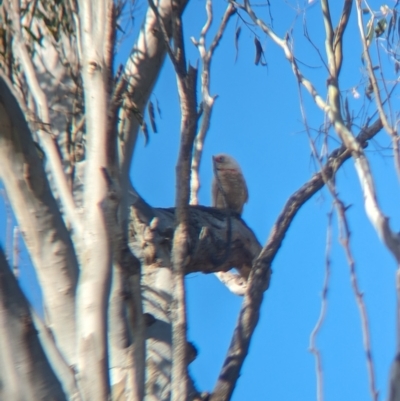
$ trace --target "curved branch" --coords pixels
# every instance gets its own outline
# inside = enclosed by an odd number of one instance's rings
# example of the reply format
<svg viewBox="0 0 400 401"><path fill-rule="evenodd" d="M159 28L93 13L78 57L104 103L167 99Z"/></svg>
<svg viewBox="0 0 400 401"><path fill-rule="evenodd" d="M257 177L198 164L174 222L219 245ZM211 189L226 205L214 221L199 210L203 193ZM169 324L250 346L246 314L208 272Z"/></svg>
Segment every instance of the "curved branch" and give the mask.
<svg viewBox="0 0 400 401"><path fill-rule="evenodd" d="M79 236L82 232L82 228L75 204L63 167L61 158L58 150L58 146L54 137L49 131L51 126L50 112L47 97L40 83L31 57L28 52L27 46L23 38L20 17L19 0L12 0L12 18L11 19L14 30L13 35L14 49L20 63L30 91L35 102L37 113L41 123L37 133L51 169L51 171L54 176L54 182L68 221Z"/></svg>
<svg viewBox="0 0 400 401"><path fill-rule="evenodd" d="M121 106L118 117L119 122L118 129L118 134L119 142L118 146L119 158L119 164L121 169L122 185L129 180L129 173L133 151L135 146L138 130L142 123L144 109L157 79L164 61L166 52L166 48L163 35L159 28L157 18L150 6L147 13L136 44L134 46L130 57L125 67L123 77L114 95L114 101ZM171 0L160 0L157 5L158 13L164 22L168 35L171 35L171 21L173 12ZM187 0L179 0L179 7L183 10L187 3ZM126 89L127 95L120 99Z"/></svg>
<svg viewBox="0 0 400 401"><path fill-rule="evenodd" d="M227 355L210 401L216 401L229 400L239 377L241 368L246 357L254 330L258 322L260 309L264 292L269 286L271 274L271 265L295 216L302 206L332 178L343 163L351 157L351 152L343 146L331 153L330 157L321 172L317 173L305 184L289 198L271 230L270 236L253 266L249 279L248 290L244 298L237 325L235 329ZM379 119L370 127L361 132L357 139L360 146L366 146L367 140L376 135L382 128L382 124Z"/></svg>
<svg viewBox="0 0 400 401"><path fill-rule="evenodd" d="M192 41L198 49L202 61L201 84L202 102L201 100L202 114L201 123L195 138L194 144L193 155L191 165L191 185L190 204L194 205L198 205L198 192L200 188L200 181L199 174L201 159L203 153L203 149L206 136L209 129L214 102L217 96L210 96L210 68L212 59L214 52L220 41L226 29L228 23L231 17L235 13L235 9L232 4L228 4L217 32L213 39L211 44L208 50L206 49L205 40L213 19L212 4L211 0L207 0L206 5L207 15L207 19L206 23L202 29L200 34L200 38L197 42L193 37Z"/></svg>
<svg viewBox="0 0 400 401"><path fill-rule="evenodd" d="M43 350L33 323L28 303L9 267L6 261L2 248L0 248L0 346L1 350L0 357L0 380L1 384L0 393L1 399L34 401L35 400L67 400L59 380L52 369Z"/></svg>
<svg viewBox="0 0 400 401"><path fill-rule="evenodd" d="M0 124L2 128L0 132L0 174L29 251L41 284L44 296L44 306L56 340L69 364L73 364L75 355L75 306L74 302L78 273L78 264L72 242L50 188L45 172L30 131L20 105L17 100L17 96L8 84L4 77L0 75Z"/></svg>
<svg viewBox="0 0 400 401"><path fill-rule="evenodd" d="M131 206L131 214L129 244L134 254L141 260L143 276L142 281L144 308L145 313L152 317L146 330L147 346L146 397L157 399L166 399L171 389L171 366L172 320L174 316L171 312L172 293L173 281L171 269L172 264L171 251L174 232L177 225L175 215L176 209L153 209L140 198ZM225 212L216 208L200 206L190 206L188 210L189 218L187 242L188 246L188 262L185 266L185 274L196 272L210 273L230 270L233 266L240 271L242 280L246 282L253 262L260 252L261 246L254 234L237 214L232 214L231 218L232 232L232 240L228 243L226 239L227 223L227 217ZM189 399L193 399L189 395L195 392L189 379L188 387ZM230 251L226 252L226 246L230 246ZM228 253L228 258L222 258ZM188 358L185 363L191 363Z"/></svg>

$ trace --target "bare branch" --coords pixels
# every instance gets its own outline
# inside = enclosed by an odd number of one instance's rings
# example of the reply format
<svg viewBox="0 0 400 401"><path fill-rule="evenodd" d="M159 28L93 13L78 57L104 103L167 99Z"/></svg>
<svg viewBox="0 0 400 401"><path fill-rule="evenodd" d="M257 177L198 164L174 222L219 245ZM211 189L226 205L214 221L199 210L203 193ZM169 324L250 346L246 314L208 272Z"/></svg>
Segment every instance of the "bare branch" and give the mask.
<svg viewBox="0 0 400 401"><path fill-rule="evenodd" d="M255 24L259 26L279 47L281 47L287 59L290 63L292 67L293 72L299 83L303 85L313 98L315 103L321 109L327 113L331 110L328 104L318 92L310 80L305 77L301 72L298 66L297 62L289 45L288 44L288 36L283 39L276 35L274 31L269 27L260 19L256 15L252 9L250 5L248 0L244 0L244 6L243 6L235 2L231 1L237 8L245 10L251 18Z"/></svg>
<svg viewBox="0 0 400 401"><path fill-rule="evenodd" d="M56 142L51 133L51 123L48 102L45 94L41 87L31 58L28 52L21 30L19 7L19 0L8 0L11 2L12 18L11 18L14 30L14 35L13 40L14 44L14 48L24 72L30 91L34 99L38 116L40 120L41 126L38 130L38 134L40 142L50 166L61 203L63 207L68 221L72 226L79 237L82 231L79 217L77 213L75 205L68 181L64 172Z"/></svg>
<svg viewBox="0 0 400 401"><path fill-rule="evenodd" d="M110 391L108 364L107 320L107 304L110 287L112 256L110 236L110 228L106 221L108 190L107 178L103 173L109 166L114 167L116 152L115 128L112 124L113 120L108 114L110 102L112 71L115 27L114 4L112 0L101 2L90 0L82 0L79 4L79 15L82 25L81 35L82 61L82 76L85 104L86 142L86 160L84 184L84 205L85 213L83 217L85 229L83 251L81 257L81 273L79 279L77 294L78 328L78 371L84 398L107 401Z"/></svg>
<svg viewBox="0 0 400 401"><path fill-rule="evenodd" d="M269 286L271 274L271 265L282 243L287 231L295 216L303 204L324 186L325 180L329 180L333 177L344 161L351 157L351 152L343 146L332 153L322 171L316 174L296 192L289 198L273 227L266 243L257 259L254 263L250 274L247 292L244 299L235 331L222 369L210 400L214 401L229 400L239 377L241 368L248 351L251 338L258 321L260 308L263 297L263 293ZM380 131L382 127L380 119L370 127L361 132L357 139L360 146L365 146L366 142Z"/></svg>
<svg viewBox="0 0 400 401"><path fill-rule="evenodd" d="M188 236L191 252L191 261L186 266L185 275L196 272L210 273L230 270L231 268L235 268L240 272L242 277L248 276L253 262L260 252L261 246L251 229L245 223L238 214L232 214L232 239L228 258L222 260L221 256L225 254L227 245L226 241L227 219L226 211L212 207L198 206L189 206L189 222L190 228ZM167 266L171 266L171 253L172 235L176 227L176 208L152 208L141 199L131 205L132 212L130 226L130 247L137 257L144 263L153 269Z"/></svg>
<svg viewBox="0 0 400 401"><path fill-rule="evenodd" d="M0 394L2 399L31 401L48 399L67 400L61 385L48 361L40 343L32 318L27 301L7 263L2 249L0 247L0 346L2 351L0 355L0 375L1 385Z"/></svg>
<svg viewBox="0 0 400 401"><path fill-rule="evenodd" d="M337 75L338 71L336 67L336 61L333 48L334 34L328 0L321 0L321 5L326 35L325 42L325 47L327 55L328 61L328 66L330 75L330 79L337 79Z"/></svg>
<svg viewBox="0 0 400 401"><path fill-rule="evenodd" d="M170 36L167 31L167 29L163 20L161 17L159 12L153 1L154 0L149 0L149 5L151 9L155 15L157 19L159 27L161 31L163 38L165 47L172 63L174 64L175 70L179 70L180 68L176 55L173 49L170 44Z"/></svg>
<svg viewBox="0 0 400 401"><path fill-rule="evenodd" d="M143 266L143 277L142 282L145 312L154 316L146 330L147 346L147 378L146 386L148 390L147 396L156 399L163 398L170 392L171 340L171 327L174 316L171 312L171 289L173 282L171 271L171 249L176 223L176 208L162 209L153 209L138 197L132 206L132 216L130 226L130 248L141 261ZM186 266L185 274L196 272L212 273L218 271L227 271L234 267L240 271L242 276L248 276L253 261L261 251L261 246L252 231L237 214L232 214L232 240L230 246L229 257L220 264L215 263L216 259L221 261L221 256L226 253L226 243L227 217L225 211L210 207L198 206L189 206L189 229L187 242L190 247L190 261ZM164 372L160 376L160 369ZM191 384L189 379L189 393Z"/></svg>
<svg viewBox="0 0 400 401"><path fill-rule="evenodd" d="M338 76L340 73L343 59L342 46L344 32L347 26L351 12L353 0L345 0L343 7L342 13L337 27L335 33L333 44L333 49L335 56L335 63Z"/></svg>
<svg viewBox="0 0 400 401"><path fill-rule="evenodd" d="M372 86L379 115L385 129L392 138L393 146L393 150L395 162L396 170L399 179L400 181L400 166L399 139L398 134L394 127L390 124L386 116L383 106L383 102L381 96L380 91L373 67L370 54L369 49L365 35L363 22L362 17L361 0L356 0L357 16L360 35L361 40L363 48L363 58L365 59L369 78Z"/></svg>
<svg viewBox="0 0 400 401"><path fill-rule="evenodd" d="M176 63L175 67L181 111L181 136L179 154L176 169L176 195L175 199L176 209L176 228L174 234L171 254L172 262L172 270L174 287L173 291L172 324L172 361L171 384L171 401L178 401L187 399L188 389L187 364L186 313L185 285L184 280L186 266L190 259L188 239L189 225L190 169L193 145L197 127L197 101L196 97L197 69L191 66L187 69L183 36L181 14L176 11L173 28L173 34L176 58Z"/></svg>
<svg viewBox="0 0 400 401"><path fill-rule="evenodd" d="M321 305L320 314L313 330L310 336L310 342L309 351L314 354L315 360L315 366L317 382L317 401L323 401L324 397L324 392L323 388L324 386L323 377L322 358L321 353L317 347L316 343L316 339L322 327L326 315L327 305L327 299L331 269L331 260L330 260L332 228L332 210L328 215L328 222L326 246L325 261L325 275L321 297Z"/></svg>
<svg viewBox="0 0 400 401"><path fill-rule="evenodd" d="M372 356L370 334L367 311L364 299L363 293L360 291L355 267L355 263L350 248L350 231L346 215L346 209L342 201L336 196L335 199L335 205L337 209L341 225L340 240L345 251L350 270L350 278L355 298L358 306L362 324L363 341L364 349L367 361L367 367L369 378L370 391L372 399L376 401L378 400L378 392L376 388L376 379L374 371L374 366Z"/></svg>
<svg viewBox="0 0 400 401"><path fill-rule="evenodd" d="M75 364L75 305L74 300L78 275L78 263L70 237L51 191L42 163L39 157L28 126L20 106L17 101L17 96L3 78L0 82L0 120L2 128L0 132L0 174L30 254L41 284L44 296L44 305L57 342L70 365ZM37 235L38 231L47 235Z"/></svg>
<svg viewBox="0 0 400 401"><path fill-rule="evenodd" d="M54 340L53 332L44 323L37 313L31 309L31 314L34 325L37 331L37 335L43 348L43 350L56 376L61 379L63 389L70 401L83 401L82 395L78 386L75 374L74 368L67 363Z"/></svg>
<svg viewBox="0 0 400 401"><path fill-rule="evenodd" d="M400 399L400 354L398 353L397 353L391 367L390 378L389 388L388 401L399 401Z"/></svg>
<svg viewBox="0 0 400 401"><path fill-rule="evenodd" d="M212 0L207 0L206 4L207 16L207 20L201 32L199 41L191 39L199 51L202 62L201 85L202 98L201 102L202 112L202 120L194 142L194 148L191 166L191 183L190 204L194 205L198 205L198 193L200 186L200 182L199 173L202 154L205 140L210 124L213 105L217 96L210 96L210 67L213 54L220 41L229 21L230 17L235 13L235 9L233 5L229 4L225 12L218 30L208 50L206 50L205 39L212 22L213 15L212 12Z"/></svg>
<svg viewBox="0 0 400 401"><path fill-rule="evenodd" d="M336 132L345 145L353 154L355 165L364 194L366 212L378 235L395 257L398 263L400 262L400 238L390 229L387 217L383 214L378 205L374 186L369 164L359 143L344 123L341 115L340 106L340 94L337 79L328 79L329 103L325 102L317 92L312 83L303 76L298 67L295 59L287 43L278 37L264 22L257 18L250 6L248 0L245 0L245 6L236 5L245 10L256 24L281 47L292 66L293 71L298 80L307 90L312 96L315 102L328 116ZM328 56L332 55L328 45ZM333 62L329 67L333 69ZM337 76L337 70L334 76Z"/></svg>
<svg viewBox="0 0 400 401"><path fill-rule="evenodd" d="M121 102L118 117L118 156L121 175L121 188L130 188L129 171L138 131L142 123L140 116L144 114L144 109L158 76L164 61L166 50L164 37L160 30L157 17L153 10L149 7L137 41L132 50L131 55L125 67L119 91L117 89L114 101ZM171 0L159 0L157 4L158 14L163 21L169 38L171 33L172 5ZM179 8L183 9L187 4L187 0L179 0ZM127 199L122 199L122 210L128 208ZM126 87L126 94L120 99L118 95L125 92Z"/></svg>
<svg viewBox="0 0 400 401"><path fill-rule="evenodd" d="M174 50L169 47L169 37L163 21L160 17L154 4L149 0L152 8L157 17L164 39L168 53L175 68L181 112L181 136L179 154L176 169L176 195L175 199L176 209L176 228L174 234L171 255L172 260L173 296L171 311L172 315L172 360L171 383L171 401L186 400L188 393L187 352L186 325L186 306L184 278L186 266L190 258L189 253L188 235L189 231L189 208L188 210L190 191L190 164L192 157L192 151L197 125L197 102L196 98L197 70L191 66L187 69L182 27L181 10L178 3L173 2L172 7L173 12L172 31Z"/></svg>

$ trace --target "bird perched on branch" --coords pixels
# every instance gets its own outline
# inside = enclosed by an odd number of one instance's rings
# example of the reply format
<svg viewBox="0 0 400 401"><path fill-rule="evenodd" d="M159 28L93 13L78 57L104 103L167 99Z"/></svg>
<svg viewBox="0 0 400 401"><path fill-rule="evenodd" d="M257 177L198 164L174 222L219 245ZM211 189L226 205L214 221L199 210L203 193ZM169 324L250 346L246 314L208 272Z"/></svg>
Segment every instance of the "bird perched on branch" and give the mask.
<svg viewBox="0 0 400 401"><path fill-rule="evenodd" d="M212 185L212 206L222 209L229 209L237 213L241 214L244 206L248 199L248 191L245 179L238 163L234 158L226 154L213 155L214 177Z"/></svg>

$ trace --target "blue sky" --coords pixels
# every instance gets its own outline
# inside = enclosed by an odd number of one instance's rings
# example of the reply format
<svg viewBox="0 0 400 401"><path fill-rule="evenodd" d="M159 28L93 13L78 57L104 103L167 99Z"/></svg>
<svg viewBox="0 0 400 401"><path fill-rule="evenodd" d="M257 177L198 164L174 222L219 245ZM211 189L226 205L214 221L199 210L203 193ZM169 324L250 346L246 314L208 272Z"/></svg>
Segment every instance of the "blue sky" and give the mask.
<svg viewBox="0 0 400 401"><path fill-rule="evenodd" d="M260 39L265 51L268 67L254 66L254 34L242 24L238 59L235 64L234 38L237 20L234 16L213 60L211 76L211 94L218 94L202 161L200 203L209 206L212 174L211 155L221 152L232 154L241 164L248 183L250 198L242 216L263 243L288 197L311 177L315 170L308 138L302 122L297 84L281 50L261 34ZM331 196L324 190L309 201L295 219L273 264L272 284L265 297L260 320L251 344L250 351L233 397L235 401L272 399L297 400L316 399L316 380L313 357L308 351L310 334L319 316L321 292L324 278L327 214L331 208ZM364 213L362 195L352 163L348 161L337 177L338 192L344 202L352 205L347 214L352 232L351 243L361 288L364 293L371 327L372 348L380 399L384 399L387 391L388 371L395 349L395 263L379 240ZM370 398L359 314L350 283L349 269L344 252L338 240L337 216L333 220L333 234L327 316L317 340L322 356L324 376L325 400L362 400ZM235 326L241 300L227 291L213 275L193 274L187 278L189 337L199 348L199 356L190 367L199 388L210 391L215 383ZM154 92L162 111L162 118L157 121L159 133L152 135L148 147L140 145L136 149L132 174L133 183L144 198L154 206L170 206L174 204L175 189L173 184L179 137L179 113L175 80L171 63L167 61ZM285 2L271 2L274 27L280 36L293 27L295 53L298 58L313 69L300 65L305 75L312 79L324 98L326 94L326 72L319 57L302 37L302 18ZM370 156L382 209L390 218L394 228L398 228L399 213L398 208L399 192L390 152L380 152L371 143L366 153ZM349 93L361 80L361 45L357 35L356 14L353 8L349 29L345 37L345 54L341 84ZM196 39L205 20L204 1L195 0L189 3L184 18L186 39L193 35ZM319 1L308 7L307 18L309 33L323 53L323 28ZM302 92L309 125L317 130L324 122L323 113L314 105L307 93ZM215 25L220 21L226 2L214 2ZM194 65L198 59L197 49L187 40L188 58ZM350 105L357 111L363 106L363 92L360 88L361 99L349 98ZM332 2L332 15L337 18L340 11L339 2ZM381 132L378 142L386 147L389 143L388 136ZM255 11L267 17L266 8L257 7ZM332 149L336 146L334 134L330 144ZM377 9L382 5L376 2L370 5Z"/></svg>
<svg viewBox="0 0 400 401"><path fill-rule="evenodd" d="M248 183L250 198L244 210L243 218L264 244L275 221L289 196L310 179L316 168L312 159L309 141L301 116L297 83L281 50L256 29L265 52L267 66L254 66L254 34L234 16L213 59L211 75L211 95L218 94L202 161L200 204L209 205L212 174L211 155L222 152L232 154L240 163ZM323 190L312 198L297 215L272 266L273 272L271 286L265 295L260 317L243 370L233 397L234 401L274 399L292 401L316 399L316 380L313 357L308 351L310 334L318 318L325 270L325 253L328 217L332 201L328 192ZM362 195L352 162L348 161L337 176L338 193L346 205L351 205L348 216L351 232L351 247L355 260L359 282L367 307L371 333L372 351L380 401L386 398L389 367L395 352L395 261L378 239L364 212ZM332 225L331 276L329 286L327 315L317 340L322 356L324 379L324 397L325 401L370 399L365 355L363 350L360 317L350 283L349 268L338 238L338 222L335 214ZM214 276L197 273L187 277L189 339L199 348L199 356L189 367L200 390L212 390L225 357L242 299L230 293ZM153 101L158 100L162 115L157 118L158 134L151 134L149 143L146 147L142 136L138 142L131 171L133 184L144 199L157 208L174 206L175 186L175 165L178 151L180 118L175 76L171 63L167 60L152 96ZM295 55L305 64L300 64L303 73L313 81L322 95L326 95L326 72L319 57L302 35L303 16L295 12L294 1L272 3L273 27L280 36L293 29ZM379 148L390 144L387 134L381 132L376 142L371 143L366 151L371 161L380 203L385 214L389 216L393 228L399 230L399 187L390 153ZM345 36L343 69L340 87L348 91L350 104L356 112L363 107L363 89L359 89L361 99L351 98L351 89L359 84L362 76L361 45L357 34L356 13L353 9L348 31ZM203 0L191 0L183 17L188 60L194 65L198 62L198 53L188 38L198 36L206 17ZM309 33L323 54L324 35L319 1L315 1L306 9ZM121 44L118 63L126 59L147 3L142 0L136 4L134 33ZM313 103L308 94L302 91L309 125L316 130L324 124L324 115ZM25 256L21 272L21 282L32 298L38 299L33 276ZM225 1L214 1L214 31L226 6ZM236 62L234 39L237 23L242 25L238 58ZM335 1L331 6L335 24L343 2ZM266 7L256 7L256 12L267 19L268 13ZM328 141L332 149L338 145L334 133L330 132L332 139ZM377 10L382 3L372 0L371 7ZM0 231L3 244L6 229ZM5 215L0 203L0 217Z"/></svg>

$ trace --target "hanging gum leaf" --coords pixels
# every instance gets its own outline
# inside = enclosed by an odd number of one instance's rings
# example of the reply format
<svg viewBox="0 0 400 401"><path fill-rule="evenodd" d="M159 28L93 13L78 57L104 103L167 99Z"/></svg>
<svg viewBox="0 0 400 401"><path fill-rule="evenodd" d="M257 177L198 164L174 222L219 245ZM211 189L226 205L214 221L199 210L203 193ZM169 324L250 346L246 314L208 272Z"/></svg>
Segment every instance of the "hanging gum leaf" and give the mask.
<svg viewBox="0 0 400 401"><path fill-rule="evenodd" d="M260 62L261 56L263 52L262 47L260 41L256 38L254 38L255 47L256 47L255 65L258 65Z"/></svg>
<svg viewBox="0 0 400 401"><path fill-rule="evenodd" d="M239 46L239 39L241 32L241 26L238 26L235 32L235 50L236 48L235 63L237 59L238 58Z"/></svg>
<svg viewBox="0 0 400 401"><path fill-rule="evenodd" d="M158 114L161 120L162 117L160 105L157 97L156 100L156 106Z"/></svg>
<svg viewBox="0 0 400 401"><path fill-rule="evenodd" d="M149 100L148 109L148 110L150 121L151 126L153 133L157 133L157 129L155 119L154 106L152 102L150 101Z"/></svg>

